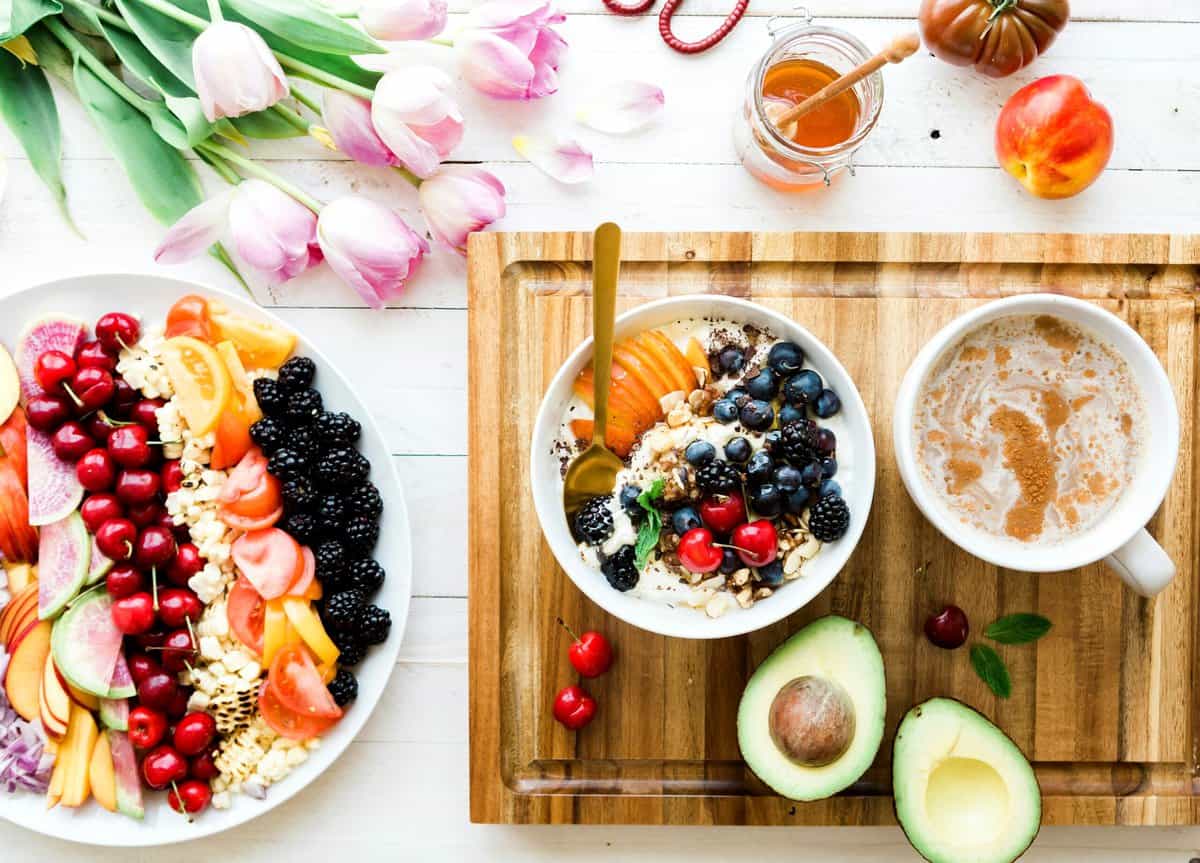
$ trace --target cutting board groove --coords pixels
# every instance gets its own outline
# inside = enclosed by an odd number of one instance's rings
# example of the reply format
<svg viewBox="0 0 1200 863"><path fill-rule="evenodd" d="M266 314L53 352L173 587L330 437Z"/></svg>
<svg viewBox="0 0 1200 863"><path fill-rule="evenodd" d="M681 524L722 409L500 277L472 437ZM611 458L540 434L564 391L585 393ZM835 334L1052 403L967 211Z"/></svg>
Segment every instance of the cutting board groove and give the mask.
<svg viewBox="0 0 1200 863"><path fill-rule="evenodd" d="M781 824L892 824L890 740L898 720L912 703L937 694L959 697L999 723L1034 761L1045 798L1046 824L1200 824L1195 652L1198 524L1195 516L1197 313L1200 237L1157 235L757 234L745 233L635 234L624 236L620 310L667 294L722 293L748 297L793 317L829 345L854 376L872 417L878 454L877 493L863 540L840 577L804 610L749 637L696 643L654 636L610 618L586 600L557 567L542 540L528 490L528 441L543 392L562 360L590 331L590 235L577 233L474 234L469 255L470 778L473 821L507 823ZM918 514L897 476L890 441L891 409L900 378L920 346L949 320L991 297L1050 290L1088 298L1122 316L1142 334L1164 363L1182 413L1181 459L1174 483L1151 528L1181 569L1174 585L1154 601L1137 598L1099 566L1039 576L997 569L956 549ZM847 793L820 803L798 804L774 796L741 764L734 717L744 681L759 661L801 624L831 611L864 621L877 635L887 668L887 737L874 766ZM977 631L1002 613L1038 610L1054 622L1052 633L1036 645L1000 648L1015 681L1012 699L999 700L973 675L965 651L943 652L925 642L920 627L927 612L946 600L965 607ZM574 679L556 617L605 632L617 647L614 670L588 686L601 704L596 721L579 735L565 731L549 717L554 692Z"/></svg>

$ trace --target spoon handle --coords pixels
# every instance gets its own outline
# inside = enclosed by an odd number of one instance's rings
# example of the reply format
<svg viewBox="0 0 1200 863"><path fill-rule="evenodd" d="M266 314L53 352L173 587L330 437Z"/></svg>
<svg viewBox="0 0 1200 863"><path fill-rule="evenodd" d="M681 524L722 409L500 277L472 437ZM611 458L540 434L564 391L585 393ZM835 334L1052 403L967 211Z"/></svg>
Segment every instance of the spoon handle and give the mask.
<svg viewBox="0 0 1200 863"><path fill-rule="evenodd" d="M595 230L593 242L593 315L594 359L593 363L594 413L593 443L605 444L608 413L608 401L612 361L615 309L620 256L621 231L615 223L604 223Z"/></svg>

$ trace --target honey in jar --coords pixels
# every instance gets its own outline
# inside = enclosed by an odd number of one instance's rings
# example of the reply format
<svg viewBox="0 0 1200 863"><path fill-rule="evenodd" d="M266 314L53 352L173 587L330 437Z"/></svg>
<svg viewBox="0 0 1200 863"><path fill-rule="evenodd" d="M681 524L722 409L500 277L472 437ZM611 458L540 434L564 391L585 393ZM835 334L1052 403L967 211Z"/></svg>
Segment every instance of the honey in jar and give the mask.
<svg viewBox="0 0 1200 863"><path fill-rule="evenodd" d="M860 111L859 101L852 88L841 93L782 128L776 127L783 136L803 147L812 148L826 148L835 146L849 139L857 128ZM823 63L810 59L790 59L769 67L764 77L762 92L768 118L774 120L788 110L840 77L836 71Z"/></svg>

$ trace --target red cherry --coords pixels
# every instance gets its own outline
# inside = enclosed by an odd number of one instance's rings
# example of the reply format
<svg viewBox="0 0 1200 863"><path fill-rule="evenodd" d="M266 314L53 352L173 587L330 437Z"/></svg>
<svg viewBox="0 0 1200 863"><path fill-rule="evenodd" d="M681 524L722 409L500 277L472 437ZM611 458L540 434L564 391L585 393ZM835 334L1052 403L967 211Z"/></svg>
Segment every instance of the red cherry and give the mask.
<svg viewBox="0 0 1200 863"><path fill-rule="evenodd" d="M112 615L114 624L120 632L126 635L135 635L149 631L155 623L155 613L152 596L146 592L139 592L114 601L112 605Z"/></svg>
<svg viewBox="0 0 1200 863"><path fill-rule="evenodd" d="M105 369L93 367L80 368L71 378L71 389L80 403L77 407L81 414L97 410L108 404L115 395L115 385L112 375Z"/></svg>
<svg viewBox="0 0 1200 863"><path fill-rule="evenodd" d="M43 432L50 433L69 420L73 414L72 404L69 400L62 396L47 393L42 395L33 396L27 401L25 410L28 423L38 430Z"/></svg>
<svg viewBox="0 0 1200 863"><path fill-rule="evenodd" d="M42 353L35 362L34 374L38 382L44 390L50 393L58 392L63 385L69 382L76 372L77 367L73 359L64 352L56 350L50 350Z"/></svg>
<svg viewBox="0 0 1200 863"><path fill-rule="evenodd" d="M161 479L156 471L145 469L130 469L122 471L116 478L115 491L118 498L127 504L148 502L156 498L161 486Z"/></svg>
<svg viewBox="0 0 1200 863"><path fill-rule="evenodd" d="M188 586L189 579L203 568L204 562L198 551L198 547L188 541L178 545L175 558L172 562L167 572L168 579L173 583L182 587Z"/></svg>
<svg viewBox="0 0 1200 863"><path fill-rule="evenodd" d="M198 621L203 610L203 605L196 594L191 590L184 588L169 588L161 592L159 598L159 615L166 626L174 628L186 626L188 618L194 623Z"/></svg>
<svg viewBox="0 0 1200 863"><path fill-rule="evenodd" d="M159 629L137 635L134 640L138 647L144 651L156 651L164 645L166 637L166 631Z"/></svg>
<svg viewBox="0 0 1200 863"><path fill-rule="evenodd" d="M203 782L207 782L217 777L220 771L215 764L214 753L211 749L193 758L189 767L189 773L192 778Z"/></svg>
<svg viewBox="0 0 1200 863"><path fill-rule="evenodd" d="M143 425L129 425L115 429L108 436L107 447L117 464L125 468L139 468L145 466L152 458L148 430Z"/></svg>
<svg viewBox="0 0 1200 863"><path fill-rule="evenodd" d="M104 314L96 324L95 329L96 335L101 344L109 351L116 353L135 344L140 339L140 326L137 320L130 315L118 312Z"/></svg>
<svg viewBox="0 0 1200 863"><path fill-rule="evenodd" d="M190 632L186 629L177 629L167 635L162 645L161 655L163 668L169 673L176 674L185 669L188 664L193 662L196 651Z"/></svg>
<svg viewBox="0 0 1200 863"><path fill-rule="evenodd" d="M157 434L158 426L156 411L165 404L161 399L142 399L135 403L130 410L130 418L148 430Z"/></svg>
<svg viewBox="0 0 1200 863"><path fill-rule="evenodd" d="M106 446L109 437L117 427L117 422L108 417L104 410L100 410L87 416L83 421L85 429L101 446Z"/></svg>
<svg viewBox="0 0 1200 863"><path fill-rule="evenodd" d="M604 635L595 631L587 631L577 638L572 633L573 641L568 652L570 662L580 675L586 678L594 678L603 674L611 667L613 656L611 645Z"/></svg>
<svg viewBox="0 0 1200 863"><path fill-rule="evenodd" d="M181 466L180 460L176 459L165 461L161 469L162 487L164 493L169 494L179 490L182 486L184 476Z"/></svg>
<svg viewBox="0 0 1200 863"><path fill-rule="evenodd" d="M766 519L760 519L756 521L741 525L734 530L731 536L731 542L743 563L750 567L760 567L765 566L775 560L778 552L778 538L776 530L772 522Z"/></svg>
<svg viewBox="0 0 1200 863"><path fill-rule="evenodd" d="M156 524L162 510L162 507L156 499L148 502L130 505L128 509L128 517L138 528L144 528Z"/></svg>
<svg viewBox="0 0 1200 863"><path fill-rule="evenodd" d="M145 569L168 565L175 553L176 544L173 532L157 525L152 525L142 530L135 541L133 556L135 564Z"/></svg>
<svg viewBox="0 0 1200 863"><path fill-rule="evenodd" d="M203 811L210 803L212 796L211 788L206 782L193 779L182 783L168 792L167 799L168 804L173 810L182 814L194 814Z"/></svg>
<svg viewBox="0 0 1200 863"><path fill-rule="evenodd" d="M109 571L106 578L106 588L110 596L116 601L143 591L144 587L144 581L141 572L129 564L118 564Z"/></svg>
<svg viewBox="0 0 1200 863"><path fill-rule="evenodd" d="M595 701L587 692L577 685L570 685L562 689L557 693L553 705L553 714L555 719L569 729L578 730L584 727L592 721L597 709L597 705Z"/></svg>
<svg viewBox="0 0 1200 863"><path fill-rule="evenodd" d="M108 520L122 518L124 514L122 506L114 495L106 493L96 493L88 496L83 502L80 509L81 516L89 532L95 534L103 523Z"/></svg>
<svg viewBox="0 0 1200 863"><path fill-rule="evenodd" d="M179 687L172 698L166 710L167 716L172 720L178 720L184 716L187 712L187 707L189 699L189 691L183 687Z"/></svg>
<svg viewBox="0 0 1200 863"><path fill-rule="evenodd" d="M158 745L163 739L167 731L167 717L162 713L143 706L137 706L130 711L128 719L128 736L133 745L140 749L149 749Z"/></svg>
<svg viewBox="0 0 1200 863"><path fill-rule="evenodd" d="M115 561L128 560L133 552L133 545L137 537L137 529L133 523L127 519L120 518L106 520L95 533L95 538L97 546L106 556Z"/></svg>
<svg viewBox="0 0 1200 863"><path fill-rule="evenodd" d="M954 649L960 647L967 639L969 632L969 624L966 614L960 607L953 605L945 605L941 611L928 617L924 625L924 630L927 638L934 645L944 649Z"/></svg>
<svg viewBox="0 0 1200 863"><path fill-rule="evenodd" d="M736 527L746 521L746 509L744 501L740 493L736 492L730 492L726 494L714 495L702 501L699 507L699 515L704 524L713 531L720 534L728 534Z"/></svg>
<svg viewBox="0 0 1200 863"><path fill-rule="evenodd" d="M113 487L116 471L113 461L106 449L95 448L87 451L76 461L76 472L78 480L87 491L94 492L106 491Z"/></svg>
<svg viewBox="0 0 1200 863"><path fill-rule="evenodd" d="M163 670L158 662L145 653L131 653L127 659L130 673L135 685L139 685L142 681L150 676Z"/></svg>
<svg viewBox="0 0 1200 863"><path fill-rule="evenodd" d="M164 670L150 675L137 684L137 693L140 703L153 709L165 712L170 706L179 688L175 678Z"/></svg>
<svg viewBox="0 0 1200 863"><path fill-rule="evenodd" d="M165 788L173 782L181 781L186 777L188 769L187 763L170 745L161 745L149 753L143 761L142 766L143 777L150 788L158 790Z"/></svg>
<svg viewBox="0 0 1200 863"><path fill-rule="evenodd" d="M177 724L173 739L175 747L180 753L186 756L198 755L209 747L216 734L215 722L212 716L201 712L193 712L184 716Z"/></svg>
<svg viewBox="0 0 1200 863"><path fill-rule="evenodd" d="M75 359L79 368L95 367L111 371L115 370L117 363L117 357L111 353L96 339L83 344L76 353Z"/></svg>
<svg viewBox="0 0 1200 863"><path fill-rule="evenodd" d="M94 439L88 434L80 423L72 420L63 423L51 436L51 444L58 458L67 462L77 462L96 445Z"/></svg>
<svg viewBox="0 0 1200 863"><path fill-rule="evenodd" d="M129 384L122 377L118 377L114 379L115 390L113 401L114 410L120 415L124 415L141 397L140 393Z"/></svg>
<svg viewBox="0 0 1200 863"><path fill-rule="evenodd" d="M705 573L712 572L719 568L723 558L723 551L714 545L713 535L711 531L705 528L693 528L685 533L680 539L677 551L680 561L687 570L694 573Z"/></svg>

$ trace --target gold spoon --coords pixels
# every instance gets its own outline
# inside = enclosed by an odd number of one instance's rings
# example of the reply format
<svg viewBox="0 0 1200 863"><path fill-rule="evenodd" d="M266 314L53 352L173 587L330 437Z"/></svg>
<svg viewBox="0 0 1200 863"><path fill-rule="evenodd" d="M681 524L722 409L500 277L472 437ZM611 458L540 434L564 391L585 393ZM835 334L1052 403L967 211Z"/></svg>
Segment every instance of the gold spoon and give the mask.
<svg viewBox="0 0 1200 863"><path fill-rule="evenodd" d="M617 285L620 260L620 229L615 223L604 223L595 230L593 241L593 329L594 355L593 359L594 421L591 445L570 463L564 480L563 499L568 519L592 497L612 493L617 473L624 467L620 459L607 448L604 443L608 416L608 400L611 370Z"/></svg>

